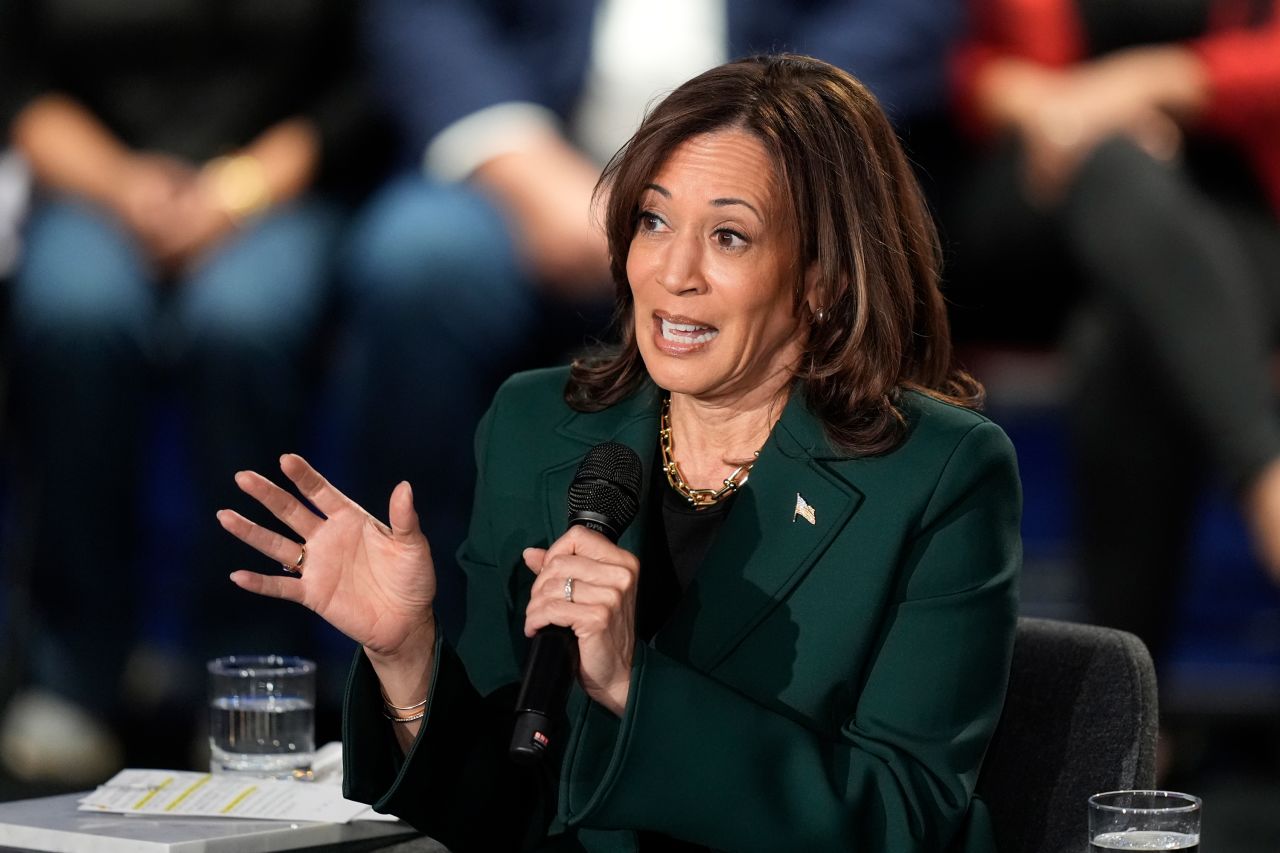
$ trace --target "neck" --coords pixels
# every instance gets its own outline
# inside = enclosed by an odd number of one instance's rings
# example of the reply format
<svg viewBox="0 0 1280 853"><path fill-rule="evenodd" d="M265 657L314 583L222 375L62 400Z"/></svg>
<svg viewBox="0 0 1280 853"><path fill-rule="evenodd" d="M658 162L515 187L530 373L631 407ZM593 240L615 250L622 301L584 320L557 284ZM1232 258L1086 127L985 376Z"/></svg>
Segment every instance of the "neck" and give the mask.
<svg viewBox="0 0 1280 853"><path fill-rule="evenodd" d="M781 415L790 390L789 381L769 391L731 400L709 400L678 393L671 394L670 414L673 434L674 456L686 481L694 488L718 488L734 469L753 460Z"/></svg>

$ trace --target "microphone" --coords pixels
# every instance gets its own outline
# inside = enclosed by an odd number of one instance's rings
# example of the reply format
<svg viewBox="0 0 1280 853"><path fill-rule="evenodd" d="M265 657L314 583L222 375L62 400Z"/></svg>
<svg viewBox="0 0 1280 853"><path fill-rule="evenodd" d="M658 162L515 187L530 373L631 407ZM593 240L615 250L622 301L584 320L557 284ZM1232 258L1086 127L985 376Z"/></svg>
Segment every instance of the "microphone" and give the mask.
<svg viewBox="0 0 1280 853"><path fill-rule="evenodd" d="M578 662L577 639L570 628L552 625L540 629L533 638L526 661L522 684L516 704L516 718L508 754L515 762L531 765L539 763L550 750L555 715L562 713ZM603 534L614 544L638 512L642 472L640 459L630 447L614 442L607 442L594 446L581 461L568 492L568 527L582 525Z"/></svg>

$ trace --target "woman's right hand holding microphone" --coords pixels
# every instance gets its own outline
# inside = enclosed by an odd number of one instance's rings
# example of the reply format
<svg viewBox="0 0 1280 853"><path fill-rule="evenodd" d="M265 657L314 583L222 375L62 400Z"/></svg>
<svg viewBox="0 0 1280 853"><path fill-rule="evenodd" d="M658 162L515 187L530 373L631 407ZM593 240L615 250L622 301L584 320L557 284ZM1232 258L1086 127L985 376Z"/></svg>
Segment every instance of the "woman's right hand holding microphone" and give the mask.
<svg viewBox="0 0 1280 853"><path fill-rule="evenodd" d="M261 526L230 510L219 510L217 517L224 529L293 573L294 577L266 575L248 571L233 572L230 580L249 592L301 603L362 646L381 682L386 704L405 708L425 700L431 681L436 632L432 606L437 587L429 545L419 526L409 484L403 481L392 491L388 527L334 487L300 456L286 453L280 460L280 468L314 509L256 472L242 471L234 475L238 486L297 534L304 545ZM420 722L394 726L398 738L405 747L416 737Z"/></svg>

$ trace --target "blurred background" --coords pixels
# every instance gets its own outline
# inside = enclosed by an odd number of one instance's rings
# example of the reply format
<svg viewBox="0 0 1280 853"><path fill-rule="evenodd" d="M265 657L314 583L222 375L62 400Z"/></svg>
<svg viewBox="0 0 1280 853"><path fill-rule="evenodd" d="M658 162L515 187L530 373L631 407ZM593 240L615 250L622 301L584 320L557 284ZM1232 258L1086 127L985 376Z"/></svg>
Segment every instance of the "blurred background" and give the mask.
<svg viewBox="0 0 1280 853"><path fill-rule="evenodd" d="M612 293L602 235L589 213L595 178L655 97L719 61L770 49L812 54L846 68L875 92L899 130L938 218L947 264L943 276L961 362L987 386L987 413L1009 433L1018 452L1025 491L1023 613L1113 625L1139 634L1156 657L1161 693L1160 785L1206 798L1205 829L1219 853L1274 851L1280 833L1280 586L1280 375L1276 363L1280 292L1280 0L756 0L485 0L369 0L156 0L140 5L87 0L0 0L0 653L0 800L85 789L127 766L193 768L208 764L203 661L217 654L267 651L311 656L320 663L317 740L338 739L342 682L354 648L303 610L241 594L225 578L231 569L279 570L220 531L213 511L231 506L261 521L231 482L243 468L275 473L278 454L297 450L379 517L394 483L409 478L440 569L440 620L456 632L465 593L450 558L464 534L472 479L470 436L498 382L515 370L560 362L607 333Z"/></svg>

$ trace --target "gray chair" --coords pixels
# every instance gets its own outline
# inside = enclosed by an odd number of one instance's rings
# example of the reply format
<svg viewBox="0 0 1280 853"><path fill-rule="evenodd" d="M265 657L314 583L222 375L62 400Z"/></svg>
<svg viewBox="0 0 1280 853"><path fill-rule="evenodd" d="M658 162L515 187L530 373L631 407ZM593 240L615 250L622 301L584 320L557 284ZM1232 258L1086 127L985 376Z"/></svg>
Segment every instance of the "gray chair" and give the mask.
<svg viewBox="0 0 1280 853"><path fill-rule="evenodd" d="M977 793L990 805L999 853L1081 853L1087 849L1087 799L1094 792L1153 788L1158 708L1154 667L1146 646L1134 635L1113 629L1051 620L1023 618L1018 621L1010 682L1004 708L977 784Z"/></svg>

